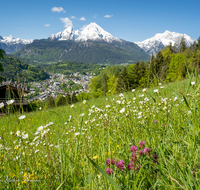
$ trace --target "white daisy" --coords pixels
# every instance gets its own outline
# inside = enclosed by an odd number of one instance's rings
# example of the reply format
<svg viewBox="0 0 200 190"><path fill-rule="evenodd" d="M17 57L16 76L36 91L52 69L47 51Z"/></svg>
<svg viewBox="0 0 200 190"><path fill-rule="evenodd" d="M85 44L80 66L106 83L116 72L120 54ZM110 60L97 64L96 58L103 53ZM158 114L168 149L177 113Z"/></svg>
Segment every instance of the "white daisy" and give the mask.
<svg viewBox="0 0 200 190"><path fill-rule="evenodd" d="M18 118L18 119L22 120L23 119L27 116L23 115Z"/></svg>

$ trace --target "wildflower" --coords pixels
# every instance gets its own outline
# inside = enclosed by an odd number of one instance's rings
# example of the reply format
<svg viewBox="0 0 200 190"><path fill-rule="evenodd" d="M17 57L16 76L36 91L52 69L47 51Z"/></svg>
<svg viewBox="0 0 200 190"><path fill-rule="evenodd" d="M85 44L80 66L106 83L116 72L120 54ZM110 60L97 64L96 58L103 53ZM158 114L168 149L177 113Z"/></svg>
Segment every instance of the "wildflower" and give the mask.
<svg viewBox="0 0 200 190"><path fill-rule="evenodd" d="M143 153L143 152L144 151L140 150L138 152L141 157Z"/></svg>
<svg viewBox="0 0 200 190"><path fill-rule="evenodd" d="M43 126L39 126L41 127L38 127L37 131L42 131L43 130Z"/></svg>
<svg viewBox="0 0 200 190"><path fill-rule="evenodd" d="M17 136L20 136L20 132L19 129L16 133Z"/></svg>
<svg viewBox="0 0 200 190"><path fill-rule="evenodd" d="M162 84L163 83L159 83L160 87Z"/></svg>
<svg viewBox="0 0 200 190"><path fill-rule="evenodd" d="M139 142L140 148L144 148L143 147L145 143L145 141L141 141Z"/></svg>
<svg viewBox="0 0 200 190"><path fill-rule="evenodd" d="M132 170L134 169L134 163L131 163L127 164L127 169Z"/></svg>
<svg viewBox="0 0 200 190"><path fill-rule="evenodd" d="M133 100L136 100L136 97L134 97Z"/></svg>
<svg viewBox="0 0 200 190"><path fill-rule="evenodd" d="M153 162L156 164L158 164L158 155L154 154L153 153L153 158L154 158Z"/></svg>
<svg viewBox="0 0 200 190"><path fill-rule="evenodd" d="M85 116L84 115L84 113L80 114L81 117Z"/></svg>
<svg viewBox="0 0 200 190"><path fill-rule="evenodd" d="M158 93L158 89L156 89L155 88L154 93Z"/></svg>
<svg viewBox="0 0 200 190"><path fill-rule="evenodd" d="M121 160L117 162L116 163L117 168L121 169L122 170L126 169L125 168L124 166L124 162L125 161Z"/></svg>
<svg viewBox="0 0 200 190"><path fill-rule="evenodd" d="M109 164L114 165L116 163L115 160L116 159L109 159L109 157L106 161L107 167L111 165Z"/></svg>
<svg viewBox="0 0 200 190"><path fill-rule="evenodd" d="M192 83L191 81L191 85L194 86L195 84L194 80Z"/></svg>
<svg viewBox="0 0 200 190"><path fill-rule="evenodd" d="M72 104L71 107L72 109L74 106L74 104Z"/></svg>
<svg viewBox="0 0 200 190"><path fill-rule="evenodd" d="M125 97L124 96L122 93L118 95L121 97Z"/></svg>
<svg viewBox="0 0 200 190"><path fill-rule="evenodd" d="M142 114L142 112L139 112L138 115L141 116Z"/></svg>
<svg viewBox="0 0 200 190"><path fill-rule="evenodd" d="M27 116L23 115L18 118L18 119L22 120L23 119Z"/></svg>
<svg viewBox="0 0 200 190"><path fill-rule="evenodd" d="M92 157L94 158L92 159L97 159L97 155L96 155Z"/></svg>
<svg viewBox="0 0 200 190"><path fill-rule="evenodd" d="M138 172L142 166L143 165L139 165L137 168Z"/></svg>
<svg viewBox="0 0 200 190"><path fill-rule="evenodd" d="M22 136L23 139L27 139L28 138L28 134L26 134Z"/></svg>
<svg viewBox="0 0 200 190"><path fill-rule="evenodd" d="M165 87L161 86L160 88L163 89Z"/></svg>
<svg viewBox="0 0 200 190"><path fill-rule="evenodd" d="M125 108L122 108L120 111L120 113L124 113L125 112Z"/></svg>
<svg viewBox="0 0 200 190"><path fill-rule="evenodd" d="M135 92L135 89L132 89L132 92Z"/></svg>
<svg viewBox="0 0 200 190"><path fill-rule="evenodd" d="M4 103L2 103L4 102L0 103L0 108L3 108L4 107Z"/></svg>
<svg viewBox="0 0 200 190"><path fill-rule="evenodd" d="M121 104L121 101L119 100L115 102L119 103L117 104Z"/></svg>
<svg viewBox="0 0 200 190"><path fill-rule="evenodd" d="M42 107L40 107L39 110L42 110Z"/></svg>
<svg viewBox="0 0 200 190"><path fill-rule="evenodd" d="M83 104L86 104L86 100L85 101L84 99Z"/></svg>
<svg viewBox="0 0 200 190"><path fill-rule="evenodd" d="M7 105L9 105L13 104L15 100L11 99L12 100L6 101Z"/></svg>
<svg viewBox="0 0 200 190"><path fill-rule="evenodd" d="M188 111L188 114L192 114L192 112L190 111Z"/></svg>
<svg viewBox="0 0 200 190"><path fill-rule="evenodd" d="M150 155L150 147L149 149L148 147L144 149L144 152L146 155Z"/></svg>
<svg viewBox="0 0 200 190"><path fill-rule="evenodd" d="M174 100L175 102L177 99L177 97L175 97Z"/></svg>
<svg viewBox="0 0 200 190"><path fill-rule="evenodd" d="M146 90L146 88L145 88L141 91L145 92Z"/></svg>
<svg viewBox="0 0 200 190"><path fill-rule="evenodd" d="M132 152L136 152L138 148L136 147L138 146L133 145L135 146L131 146L130 151Z"/></svg>
<svg viewBox="0 0 200 190"><path fill-rule="evenodd" d="M159 120L155 120L154 123L156 124L158 121Z"/></svg>
<svg viewBox="0 0 200 190"><path fill-rule="evenodd" d="M110 175L114 172L113 171L111 168L107 168L109 169L106 169L106 173L109 175Z"/></svg>
<svg viewBox="0 0 200 190"><path fill-rule="evenodd" d="M80 132L76 132L78 133L75 133L75 136L80 135Z"/></svg>
<svg viewBox="0 0 200 190"><path fill-rule="evenodd" d="M40 150L36 150L35 153L36 153Z"/></svg>

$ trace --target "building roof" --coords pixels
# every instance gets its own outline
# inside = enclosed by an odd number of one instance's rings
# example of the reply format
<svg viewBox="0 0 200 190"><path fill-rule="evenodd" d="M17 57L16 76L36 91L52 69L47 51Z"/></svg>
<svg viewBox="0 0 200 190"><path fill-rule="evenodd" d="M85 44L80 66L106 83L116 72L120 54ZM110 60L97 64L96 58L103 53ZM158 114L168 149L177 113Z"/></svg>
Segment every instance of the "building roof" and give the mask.
<svg viewBox="0 0 200 190"><path fill-rule="evenodd" d="M26 93L30 93L30 91L29 87L25 86L21 84L16 83L18 82L8 81L2 81L4 82L0 83L0 89L7 87L17 90L20 90Z"/></svg>

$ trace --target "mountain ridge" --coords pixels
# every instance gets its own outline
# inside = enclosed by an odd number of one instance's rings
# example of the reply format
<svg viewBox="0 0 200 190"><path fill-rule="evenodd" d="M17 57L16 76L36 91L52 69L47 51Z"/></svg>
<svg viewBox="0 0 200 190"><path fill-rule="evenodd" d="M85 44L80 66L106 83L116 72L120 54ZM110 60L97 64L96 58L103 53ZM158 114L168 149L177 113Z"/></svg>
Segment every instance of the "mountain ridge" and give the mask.
<svg viewBox="0 0 200 190"><path fill-rule="evenodd" d="M183 34L175 32L170 32L169 30L165 30L165 32L163 33L158 33L153 37L147 39L141 42L133 42L135 43L146 52L150 54L152 54L156 55L158 52L159 51L168 45L169 45L170 41L172 43L172 47L175 43L178 45L180 44L181 40L184 36L186 44L187 48L188 47L192 45L196 40L192 39L191 37L186 34Z"/></svg>

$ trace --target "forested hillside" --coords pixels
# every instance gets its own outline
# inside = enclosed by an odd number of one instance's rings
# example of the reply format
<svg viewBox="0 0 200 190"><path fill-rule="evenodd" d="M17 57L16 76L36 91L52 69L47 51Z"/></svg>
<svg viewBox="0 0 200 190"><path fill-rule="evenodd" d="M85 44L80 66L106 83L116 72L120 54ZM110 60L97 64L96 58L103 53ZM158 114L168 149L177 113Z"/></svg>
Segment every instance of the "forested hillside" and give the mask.
<svg viewBox="0 0 200 190"><path fill-rule="evenodd" d="M200 39L199 37L198 42L187 48L183 38L181 42L179 49L175 46L170 45L159 51L156 57L152 55L148 62L137 62L126 67L122 67L114 66L106 67L102 73L91 80L90 91L94 97L98 97L104 95L108 95L130 90L132 89L148 87L156 85L160 82L172 82L187 78L189 74L200 74Z"/></svg>
<svg viewBox="0 0 200 190"><path fill-rule="evenodd" d="M104 66L96 64L83 63L68 61L64 61L55 64L49 65L41 65L40 67L47 71L48 72L55 73L66 74L70 74L76 72L80 72L81 74L85 74L87 72L91 73L99 74L101 70L98 68L104 68Z"/></svg>
<svg viewBox="0 0 200 190"><path fill-rule="evenodd" d="M9 80L16 81L20 80L20 82L23 82L25 78L27 82L34 81L38 81L47 79L49 76L43 69L32 66L19 60L19 59L7 56L5 56L5 58L1 60L0 61L0 62L3 67L3 69L4 71L0 73L4 81L5 80Z"/></svg>

